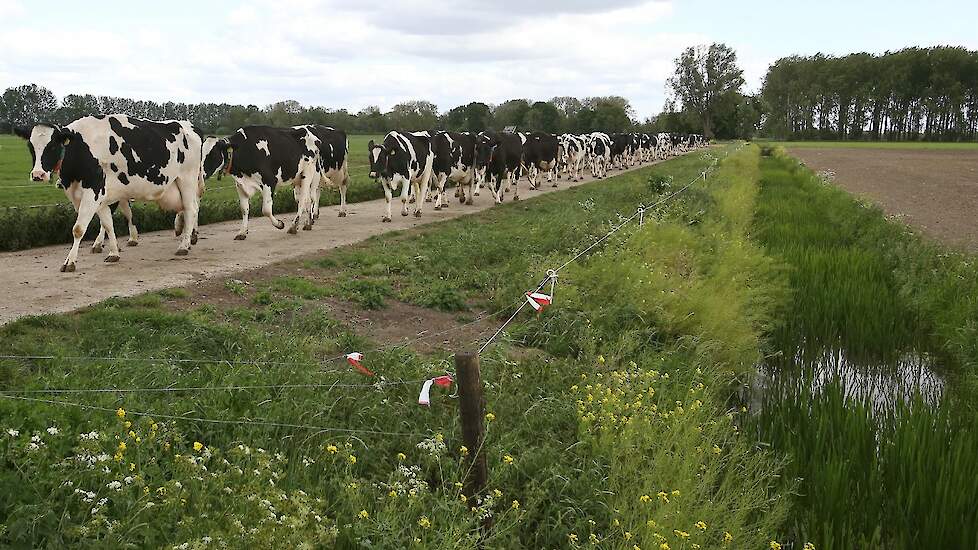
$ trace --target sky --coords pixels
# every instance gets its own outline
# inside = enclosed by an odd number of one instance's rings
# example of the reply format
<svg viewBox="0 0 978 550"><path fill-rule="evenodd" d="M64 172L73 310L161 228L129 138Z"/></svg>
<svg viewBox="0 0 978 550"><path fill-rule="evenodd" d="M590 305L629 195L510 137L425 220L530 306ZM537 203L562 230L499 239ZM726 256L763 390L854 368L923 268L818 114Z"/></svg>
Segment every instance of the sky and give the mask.
<svg viewBox="0 0 978 550"><path fill-rule="evenodd" d="M416 0L403 2L354 0L126 1L74 2L23 0L0 0L0 88L32 82L48 87L60 97L70 93L89 93L160 101L217 102L264 105L283 100L355 111L372 104L386 110L402 100L423 99L434 102L443 111L474 100L494 104L513 98L545 100L558 96L622 95L630 100L640 120L662 110L674 60L686 46L723 42L736 49L750 91L759 89L767 66L782 56L820 52L841 55L855 51L883 52L908 46L957 45L978 50L978 2L933 0L926 3L905 1L641 0Z"/></svg>

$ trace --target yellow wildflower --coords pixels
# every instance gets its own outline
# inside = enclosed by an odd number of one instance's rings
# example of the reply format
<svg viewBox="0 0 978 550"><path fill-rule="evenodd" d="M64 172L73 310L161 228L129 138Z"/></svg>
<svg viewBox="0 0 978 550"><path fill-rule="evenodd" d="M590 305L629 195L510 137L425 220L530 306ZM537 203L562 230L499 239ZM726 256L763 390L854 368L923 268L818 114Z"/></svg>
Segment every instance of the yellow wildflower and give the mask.
<svg viewBox="0 0 978 550"><path fill-rule="evenodd" d="M680 496L680 491L678 490L674 490L671 492L672 496Z"/></svg>
<svg viewBox="0 0 978 550"><path fill-rule="evenodd" d="M498 489L494 489L493 492L493 494L495 498L499 498L502 497L502 492Z"/></svg>
<svg viewBox="0 0 978 550"><path fill-rule="evenodd" d="M121 452L126 450L127 448L126 443L124 442L120 442L118 446L118 450Z"/></svg>
<svg viewBox="0 0 978 550"><path fill-rule="evenodd" d="M574 533L572 533L568 535L568 538L571 543L576 543L578 539L578 536Z"/></svg>
<svg viewBox="0 0 978 550"><path fill-rule="evenodd" d="M724 540L724 543L728 543L732 541L733 537L730 533L725 531L723 536Z"/></svg>
<svg viewBox="0 0 978 550"><path fill-rule="evenodd" d="M121 452L117 452L114 456L114 460L117 462L121 462L123 458L123 456Z"/></svg>
<svg viewBox="0 0 978 550"><path fill-rule="evenodd" d="M670 550L670 547L668 543L667 542L663 542L660 546L660 550Z"/></svg>
<svg viewBox="0 0 978 550"><path fill-rule="evenodd" d="M605 364L605 357L604 359L603 355L599 355L597 359L597 362L602 365Z"/></svg>
<svg viewBox="0 0 978 550"><path fill-rule="evenodd" d="M331 444L326 447L327 451L332 454L335 454L338 450L336 446L332 444Z"/></svg>
<svg viewBox="0 0 978 550"><path fill-rule="evenodd" d="M398 453L397 456L397 460L403 462L405 459L406 461L406 455L403 453Z"/></svg>
<svg viewBox="0 0 978 550"><path fill-rule="evenodd" d="M120 418L125 418L126 414L126 412L123 408L119 408L116 412L117 416Z"/></svg>
<svg viewBox="0 0 978 550"><path fill-rule="evenodd" d="M695 527L696 527L702 530L706 530L708 528L707 527L706 523L702 521L699 521L695 523Z"/></svg>
<svg viewBox="0 0 978 550"><path fill-rule="evenodd" d="M488 422L492 422L496 418L494 414L490 412L491 413L487 413L485 417Z"/></svg>
<svg viewBox="0 0 978 550"><path fill-rule="evenodd" d="M137 466L133 463L130 463L129 466L129 471L134 471L136 467Z"/></svg>
<svg viewBox="0 0 978 550"><path fill-rule="evenodd" d="M669 499L667 493L660 491L657 495L663 502L668 503Z"/></svg>
<svg viewBox="0 0 978 550"><path fill-rule="evenodd" d="M714 444L713 447L713 453L717 455L721 454L721 449L718 445Z"/></svg>
<svg viewBox="0 0 978 550"><path fill-rule="evenodd" d="M351 454L348 458L348 462L352 465L356 464L357 460L357 458L355 455Z"/></svg>
<svg viewBox="0 0 978 550"><path fill-rule="evenodd" d="M204 446L201 442L197 441L196 440L193 444L193 449L198 452L200 452L204 447Z"/></svg>
<svg viewBox="0 0 978 550"><path fill-rule="evenodd" d="M625 540L629 540L632 538L632 534L630 532L626 531L625 533L624 531L624 536Z"/></svg>
<svg viewBox="0 0 978 550"><path fill-rule="evenodd" d="M426 529L430 527L431 527L431 522L427 516L422 516L418 521L418 525L423 528Z"/></svg>
<svg viewBox="0 0 978 550"><path fill-rule="evenodd" d="M459 451L460 455L465 456L467 456L469 452L469 449L465 446L464 445L459 447Z"/></svg>
<svg viewBox="0 0 978 550"><path fill-rule="evenodd" d="M649 495L645 494L639 498L640 502L644 502L646 503L651 501L651 497Z"/></svg>
<svg viewBox="0 0 978 550"><path fill-rule="evenodd" d="M678 537L684 539L688 538L689 537L689 533L684 531L678 530L674 530L674 534Z"/></svg>
<svg viewBox="0 0 978 550"><path fill-rule="evenodd" d="M127 429L131 428L132 424L132 422L130 421L126 421L124 424L125 428Z"/></svg>
<svg viewBox="0 0 978 550"><path fill-rule="evenodd" d="M517 510L520 508L520 504L518 500L513 500L511 504L511 509L516 510Z"/></svg>
<svg viewBox="0 0 978 550"><path fill-rule="evenodd" d="M158 430L158 424L154 422L151 426L151 430L155 432L156 431Z"/></svg>
<svg viewBox="0 0 978 550"><path fill-rule="evenodd" d="M769 545L770 549L773 550L781 550L782 547L781 544L776 541L771 540Z"/></svg>
<svg viewBox="0 0 978 550"><path fill-rule="evenodd" d="M504 463L508 465L513 465L514 461L513 457L507 454L508 455L504 455L503 459Z"/></svg>
<svg viewBox="0 0 978 550"><path fill-rule="evenodd" d="M814 544L810 542L806 542L803 547L803 550L816 550L816 548Z"/></svg>
<svg viewBox="0 0 978 550"><path fill-rule="evenodd" d="M365 510L361 510L358 515L360 519L368 519L369 517L369 513Z"/></svg>

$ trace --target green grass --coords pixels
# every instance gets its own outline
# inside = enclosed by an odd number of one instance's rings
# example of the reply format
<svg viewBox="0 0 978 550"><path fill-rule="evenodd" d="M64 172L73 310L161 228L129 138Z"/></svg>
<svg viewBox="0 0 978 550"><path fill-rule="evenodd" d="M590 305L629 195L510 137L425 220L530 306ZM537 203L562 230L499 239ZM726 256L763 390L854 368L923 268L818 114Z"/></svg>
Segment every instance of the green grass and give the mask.
<svg viewBox="0 0 978 550"><path fill-rule="evenodd" d="M784 142L764 140L757 140L758 143L777 145L787 148L856 148L879 149L916 149L939 150L978 150L978 143L974 142L888 142L866 141L790 141Z"/></svg>
<svg viewBox="0 0 978 550"><path fill-rule="evenodd" d="M0 135L0 250L16 250L50 244L70 242L75 213L61 190L51 182L37 183L29 181L30 156L23 139L10 135ZM220 181L212 177L207 183L208 188L201 200L200 221L202 225L241 218L233 179L225 177ZM378 198L383 195L379 185L368 177L369 170L366 152L366 142L379 136L350 136L350 156L349 163L351 178L348 194L348 202L356 202ZM133 209L136 226L142 232L173 228L173 214L163 212L154 204L136 203ZM289 212L297 209L292 191L288 188L277 192L274 201L275 212ZM321 204L325 206L339 204L339 192L326 187L321 196ZM116 235L126 235L127 228L122 216L117 214L115 218ZM260 216L260 195L252 197L251 216ZM88 235L94 236L98 222L96 217L90 224ZM48 205L43 208L3 208L31 206Z"/></svg>
<svg viewBox="0 0 978 550"><path fill-rule="evenodd" d="M745 237L758 154L752 148L731 159L709 183L647 218L644 227L625 229L561 277L554 306L539 317L527 314L481 357L488 421L489 488L474 511L464 504L459 485L467 469L454 401L436 389L431 409L417 406L418 382L396 386L361 377L341 361L319 366L318 359L372 346L329 317L318 302L330 289L296 276L251 285L227 284L251 305L224 310L207 303L190 310L171 310L163 299L114 299L77 313L27 318L0 329L8 353L218 359L224 364L0 360L0 388L195 386L284 383L365 384L353 387L89 395L70 398L110 409L107 413L0 399L0 544L8 546L168 547L210 539L234 547L360 547L475 548L481 513L492 511L493 527L486 548L559 548L589 545L592 537L607 548L720 547L729 535L732 548L765 548L787 516L786 492L774 489L781 462L738 434L726 402L738 377L761 353L757 348L778 290L769 263ZM655 167L405 233L374 238L310 263L350 281L387 281L392 297L451 310L467 303L509 305L550 266L558 264L638 202L650 202L648 178L656 174L687 182L709 161L700 153ZM444 372L446 358L399 351L369 352L364 364L389 381L416 380ZM138 416L139 410L206 418L251 419L388 432L351 434L270 426L218 425ZM542 348L511 356L505 352L518 339ZM658 298L669 281L681 283L682 291L661 303ZM657 262L654 280L631 277L649 262ZM68 457L104 454L109 458L95 467ZM636 301L618 292L623 286L653 300ZM757 276L731 277L731 264L750 270ZM37 433L44 446L32 450L29 438ZM76 489L97 493L89 503ZM97 429L94 441L78 436Z"/></svg>
<svg viewBox="0 0 978 550"><path fill-rule="evenodd" d="M771 333L772 345L780 354L768 361L771 382L763 391L760 408L750 421L752 435L790 457L785 479L800 479L796 511L786 530L788 539L811 540L820 549L869 548L974 548L978 542L973 527L978 521L972 497L978 490L978 435L974 430L974 377L978 282L972 258L954 254L909 233L905 227L887 220L879 209L859 202L842 190L824 182L793 159L777 154L762 160L761 186L753 234L767 252L787 267L791 297L782 313L784 322ZM825 352L847 356L852 368L901 379L899 359L906 354L930 353L949 380L945 399L935 407L918 398L897 401L893 407L874 407L872 395L858 399L840 378L818 387L813 380L818 360Z"/></svg>

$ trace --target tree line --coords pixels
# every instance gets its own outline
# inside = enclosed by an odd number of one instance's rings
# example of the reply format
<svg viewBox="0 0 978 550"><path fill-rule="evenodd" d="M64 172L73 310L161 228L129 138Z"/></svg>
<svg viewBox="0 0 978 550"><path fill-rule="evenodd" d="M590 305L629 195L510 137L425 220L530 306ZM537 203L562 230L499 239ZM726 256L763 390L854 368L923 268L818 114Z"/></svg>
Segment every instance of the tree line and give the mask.
<svg viewBox="0 0 978 550"><path fill-rule="evenodd" d="M107 96L70 94L59 100L51 90L34 83L7 88L0 99L0 131L11 131L12 126L28 126L41 122L66 124L84 116L108 113L120 113L152 120L180 119L189 120L206 133L227 134L240 127L251 125L289 126L309 123L333 126L354 134L375 134L397 129L444 129L454 131L478 131L516 126L522 130L556 133L601 131L624 132L640 128L629 100L618 96L578 98L572 97L556 97L546 101L514 99L495 105L473 102L442 112L430 101L405 101L385 112L376 106L369 106L356 112L319 106L305 106L291 99L264 106L220 103L201 103L159 102Z"/></svg>
<svg viewBox="0 0 978 550"><path fill-rule="evenodd" d="M788 139L974 141L978 135L978 52L959 47L914 48L878 55L859 53L836 57L819 54L810 57L792 56L779 59L768 70L761 93L765 112L763 126L764 135Z"/></svg>

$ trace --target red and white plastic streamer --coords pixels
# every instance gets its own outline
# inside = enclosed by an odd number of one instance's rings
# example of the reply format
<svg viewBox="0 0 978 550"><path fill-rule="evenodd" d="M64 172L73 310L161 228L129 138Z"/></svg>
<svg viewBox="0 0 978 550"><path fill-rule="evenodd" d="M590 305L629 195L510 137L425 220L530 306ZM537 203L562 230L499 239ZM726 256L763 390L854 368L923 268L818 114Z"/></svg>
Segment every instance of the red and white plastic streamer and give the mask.
<svg viewBox="0 0 978 550"><path fill-rule="evenodd" d="M418 402L421 405L430 406L430 391L433 384L443 388L449 388L453 382L451 375L444 375L437 377L425 381L422 387Z"/></svg>
<svg viewBox="0 0 978 550"><path fill-rule="evenodd" d="M541 313L546 308L553 303L555 289L555 285L557 280L557 276L554 270L548 271L548 275L551 285L550 293L548 294L539 291L542 289L526 292L526 299L529 304L537 313Z"/></svg>
<svg viewBox="0 0 978 550"><path fill-rule="evenodd" d="M362 353L358 352L353 352L346 355L347 362L361 373L367 376L374 376L374 373L362 365L361 361L362 363L364 357Z"/></svg>

